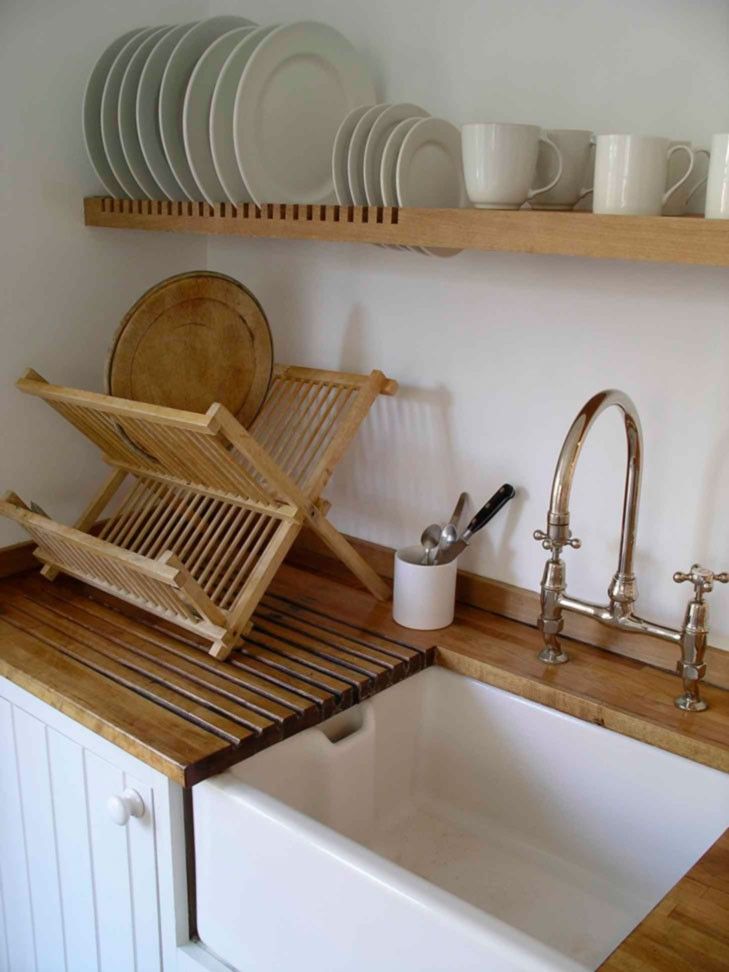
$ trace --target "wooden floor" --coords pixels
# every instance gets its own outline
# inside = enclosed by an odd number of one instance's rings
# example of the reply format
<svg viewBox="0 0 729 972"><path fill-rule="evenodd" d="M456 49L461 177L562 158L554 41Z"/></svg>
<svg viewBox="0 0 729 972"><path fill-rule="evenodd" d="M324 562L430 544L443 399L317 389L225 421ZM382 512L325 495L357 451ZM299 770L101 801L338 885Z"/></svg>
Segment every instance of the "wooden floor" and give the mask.
<svg viewBox="0 0 729 972"><path fill-rule="evenodd" d="M268 594L254 616L254 627L245 644L222 663L208 656L204 643L150 615L61 576L52 584L33 573L0 581L0 672L182 784L191 785L289 735L317 723L417 671L432 661L434 652L336 620L283 595Z"/></svg>

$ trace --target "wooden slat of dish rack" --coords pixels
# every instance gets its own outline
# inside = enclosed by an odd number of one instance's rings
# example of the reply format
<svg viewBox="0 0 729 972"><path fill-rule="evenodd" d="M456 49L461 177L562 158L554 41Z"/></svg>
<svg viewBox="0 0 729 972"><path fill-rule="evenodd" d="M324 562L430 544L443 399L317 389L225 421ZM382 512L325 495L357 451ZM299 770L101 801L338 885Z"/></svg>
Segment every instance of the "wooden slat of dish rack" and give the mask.
<svg viewBox="0 0 729 972"><path fill-rule="evenodd" d="M66 577L51 585L34 573L0 582L0 672L33 691L184 785L191 785L285 737L313 725L432 663L434 650L418 648L344 624L335 632L326 616L282 597L267 597L255 619L250 639L223 664L200 651L200 639L180 632L167 623ZM94 693L100 707L116 714L114 730L102 720L91 723L68 702L69 695L88 708ZM45 669L46 684L42 691L32 679ZM52 686L68 693L63 704L58 703Z"/></svg>
<svg viewBox="0 0 729 972"><path fill-rule="evenodd" d="M290 204L241 204L134 200L119 200L106 197L89 197L84 200L85 222L87 226L340 242L352 242L565 255L627 260L729 266L729 221L687 217L604 216L590 213L455 209L429 209Z"/></svg>

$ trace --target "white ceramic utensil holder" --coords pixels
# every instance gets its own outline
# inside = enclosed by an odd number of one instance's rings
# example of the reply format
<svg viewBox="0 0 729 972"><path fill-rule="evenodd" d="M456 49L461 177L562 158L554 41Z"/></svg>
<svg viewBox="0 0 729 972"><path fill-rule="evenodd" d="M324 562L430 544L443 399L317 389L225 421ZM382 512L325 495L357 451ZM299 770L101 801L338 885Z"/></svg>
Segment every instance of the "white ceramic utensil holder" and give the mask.
<svg viewBox="0 0 729 972"><path fill-rule="evenodd" d="M446 627L452 623L454 616L457 564L457 559L443 565L424 565L422 561L424 551L420 545L399 549L395 555L393 605L393 618L400 626L421 630L433 630Z"/></svg>

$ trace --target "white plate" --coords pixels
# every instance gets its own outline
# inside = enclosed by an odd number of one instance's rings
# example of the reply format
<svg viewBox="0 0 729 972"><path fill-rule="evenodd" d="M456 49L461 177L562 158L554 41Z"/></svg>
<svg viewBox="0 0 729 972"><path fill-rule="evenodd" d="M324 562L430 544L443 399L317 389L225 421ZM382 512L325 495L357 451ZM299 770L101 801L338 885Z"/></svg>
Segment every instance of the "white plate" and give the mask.
<svg viewBox="0 0 729 972"><path fill-rule="evenodd" d="M365 143L363 158L363 180L367 204L373 206L384 205L380 185L380 170L385 143L395 127L403 121L415 117L429 117L429 113L415 104L402 103L390 105L375 120L371 127Z"/></svg>
<svg viewBox="0 0 729 972"><path fill-rule="evenodd" d="M103 143L107 158L116 178L126 193L133 198L144 198L147 194L134 177L127 163L121 143L118 120L118 109L119 93L123 76L130 59L145 39L158 31L158 27L150 27L143 30L130 39L118 53L108 73L102 94L101 107L101 130Z"/></svg>
<svg viewBox="0 0 729 972"><path fill-rule="evenodd" d="M437 208L460 208L466 205L466 195L463 175L460 131L455 125L441 119L425 118L416 123L404 137L399 153L396 168L396 183L398 204L404 207Z"/></svg>
<svg viewBox="0 0 729 972"><path fill-rule="evenodd" d="M348 153L351 137L358 122L369 109L374 106L365 105L354 108L350 111L342 122L336 134L332 152L332 175L335 193L339 205L353 205L353 199L350 192L347 168Z"/></svg>
<svg viewBox="0 0 729 972"><path fill-rule="evenodd" d="M374 122L390 106L387 104L378 104L370 108L357 123L350 139L347 157L347 170L350 196L354 205L361 206L367 205L367 201L364 184L364 154L366 142Z"/></svg>
<svg viewBox="0 0 729 972"><path fill-rule="evenodd" d="M396 193L398 205L428 208L462 208L467 202L462 166L460 130L450 123L441 119L427 118L418 121L406 132L399 150L395 170ZM418 247L421 252L441 257L454 256L462 250L430 247Z"/></svg>
<svg viewBox="0 0 729 972"><path fill-rule="evenodd" d="M128 42L147 28L137 28L126 33L112 42L102 54L95 64L87 81L84 91L82 109L82 123L84 139L88 156L93 168L104 187L113 197L123 197L127 195L114 175L105 152L101 129L101 104L104 86L110 69L117 55Z"/></svg>
<svg viewBox="0 0 729 972"><path fill-rule="evenodd" d="M142 70L138 88L136 109L137 131L145 161L154 177L170 200L185 200L189 198L175 177L165 155L160 135L158 109L161 80L170 55L181 37L194 25L187 23L172 27L153 47Z"/></svg>
<svg viewBox="0 0 729 972"><path fill-rule="evenodd" d="M209 122L209 137L212 157L217 176L230 202L234 204L253 201L240 173L236 156L232 122L238 85L245 66L260 42L279 25L258 28L241 40L228 57L221 70L212 95Z"/></svg>
<svg viewBox="0 0 729 972"><path fill-rule="evenodd" d="M254 31L255 27L238 27L224 34L212 43L198 61L190 77L183 104L183 136L188 163L201 195L211 204L228 200L227 196L216 172L211 149L210 134L210 115L213 92L224 64L239 42ZM231 125L230 116L227 124Z"/></svg>
<svg viewBox="0 0 729 972"><path fill-rule="evenodd" d="M177 180L191 199L200 199L200 194L187 159L182 127L182 116L185 92L192 72L198 60L213 41L234 28L254 25L252 21L243 17L226 15L208 18L191 27L180 39L170 55L162 77L159 95L159 120L160 132L166 157Z"/></svg>
<svg viewBox="0 0 729 972"><path fill-rule="evenodd" d="M142 70L151 51L159 39L172 28L162 27L146 37L131 57L122 78L118 99L117 114L120 140L125 159L134 178L148 196L154 199L162 199L165 194L155 179L144 158L137 130L136 113L137 91Z"/></svg>
<svg viewBox="0 0 729 972"><path fill-rule="evenodd" d="M402 121L393 129L387 139L383 150L380 168L380 192L385 206L395 207L399 205L397 196L396 177L396 170L398 155L404 139L407 134L421 118L413 117Z"/></svg>
<svg viewBox="0 0 729 972"><path fill-rule="evenodd" d="M373 85L362 57L340 33L327 25L313 22L300 22L279 27L260 43L243 72L235 99L234 130L236 155L243 179L256 203L278 202L328 203L334 201L331 161L333 144L338 127L352 107L375 100Z"/></svg>

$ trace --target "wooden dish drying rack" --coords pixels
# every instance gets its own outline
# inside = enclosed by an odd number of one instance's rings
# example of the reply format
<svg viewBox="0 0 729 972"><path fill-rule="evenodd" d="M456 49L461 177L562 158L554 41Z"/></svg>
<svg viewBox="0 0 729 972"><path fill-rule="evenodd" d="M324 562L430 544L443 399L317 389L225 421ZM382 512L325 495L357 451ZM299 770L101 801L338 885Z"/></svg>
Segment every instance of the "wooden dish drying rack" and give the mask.
<svg viewBox="0 0 729 972"><path fill-rule="evenodd" d="M394 395L398 384L377 370L366 376L278 365L263 407L247 431L223 405L213 404L204 415L53 385L30 369L18 382L20 390L44 399L99 448L113 472L73 527L64 526L10 492L0 502L0 513L20 523L37 543L36 556L44 562L43 575L52 580L60 570L203 636L212 655L223 660L249 629L252 614L299 531L306 522L377 598L387 600L390 588L327 519L328 502L321 498L322 490L378 395ZM132 481L119 506L107 517L97 535L90 532L129 476Z"/></svg>

